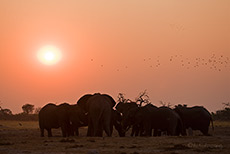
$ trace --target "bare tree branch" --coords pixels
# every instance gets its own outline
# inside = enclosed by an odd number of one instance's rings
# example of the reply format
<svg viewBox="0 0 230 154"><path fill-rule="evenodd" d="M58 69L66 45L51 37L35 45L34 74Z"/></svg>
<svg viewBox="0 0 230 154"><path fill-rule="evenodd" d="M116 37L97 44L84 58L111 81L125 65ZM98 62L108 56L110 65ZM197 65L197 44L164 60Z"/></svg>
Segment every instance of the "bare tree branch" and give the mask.
<svg viewBox="0 0 230 154"><path fill-rule="evenodd" d="M161 105L167 107L171 108L171 107L174 105L169 102L167 102L159 101ZM176 106L175 105L175 107L176 107Z"/></svg>
<svg viewBox="0 0 230 154"><path fill-rule="evenodd" d="M142 92L141 92L137 98L136 99L136 103L140 102L139 105L140 106L142 106L143 102L145 104L149 104L150 102L149 97L147 93L147 90L146 90Z"/></svg>

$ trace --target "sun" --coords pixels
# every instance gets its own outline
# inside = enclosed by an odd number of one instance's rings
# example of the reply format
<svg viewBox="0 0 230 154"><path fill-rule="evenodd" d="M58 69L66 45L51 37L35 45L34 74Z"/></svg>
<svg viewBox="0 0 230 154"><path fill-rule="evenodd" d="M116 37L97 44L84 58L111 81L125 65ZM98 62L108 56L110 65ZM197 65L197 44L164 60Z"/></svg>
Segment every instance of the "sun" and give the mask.
<svg viewBox="0 0 230 154"><path fill-rule="evenodd" d="M60 49L54 46L50 45L45 45L47 46L43 46L42 49L41 47L37 53L37 57L40 62L46 65L53 65L58 63L62 58L62 54Z"/></svg>

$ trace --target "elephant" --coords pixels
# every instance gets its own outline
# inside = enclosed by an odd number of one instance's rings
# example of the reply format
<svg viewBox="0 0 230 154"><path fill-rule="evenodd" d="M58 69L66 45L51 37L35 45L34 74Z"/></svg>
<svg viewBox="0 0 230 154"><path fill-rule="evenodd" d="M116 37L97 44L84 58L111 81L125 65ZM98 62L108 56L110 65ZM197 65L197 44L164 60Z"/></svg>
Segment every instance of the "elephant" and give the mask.
<svg viewBox="0 0 230 154"><path fill-rule="evenodd" d="M116 106L116 110L121 113L122 113L122 115L127 113L129 109L138 107L138 105L134 102L127 103L121 102L119 102Z"/></svg>
<svg viewBox="0 0 230 154"><path fill-rule="evenodd" d="M124 137L125 136L125 132L123 131L121 123L122 119L122 117L120 113L121 112L117 112L119 111L113 109L112 112L112 121L111 125L112 123L111 128L111 135L113 131L113 126L114 126L118 133L120 137Z"/></svg>
<svg viewBox="0 0 230 154"><path fill-rule="evenodd" d="M90 94L86 94L79 99L76 104L77 104L81 107L87 112L88 112L88 107L87 103L88 99L95 95L95 94L99 94L108 98L111 102L112 106L115 106L116 102L114 100L110 95L106 94L95 93L94 95Z"/></svg>
<svg viewBox="0 0 230 154"><path fill-rule="evenodd" d="M121 102L120 102L115 106L117 107L115 107L117 111L121 113L122 116L122 120L123 119L130 109L136 108L139 106L134 102L127 103ZM137 136L137 135L139 131L138 132L138 127L137 125L133 125L132 128L131 136L135 136L133 135ZM123 134L125 134L125 131L123 130L124 131Z"/></svg>
<svg viewBox="0 0 230 154"><path fill-rule="evenodd" d="M48 137L52 137L52 134L51 129L54 128L58 128L60 127L57 116L57 106L54 104L50 103L46 105L40 110L38 117L39 115L39 125L41 133L41 137L44 137L44 129L46 129L48 133Z"/></svg>
<svg viewBox="0 0 230 154"><path fill-rule="evenodd" d="M142 121L141 116L138 116L135 114L140 113L140 111L142 107L133 107L131 108L126 112L125 113L124 115L123 113L122 120L122 126L123 132L124 132L128 131L131 126L132 128L131 136L139 136L140 134L140 130L142 123ZM137 118L139 117L139 119Z"/></svg>
<svg viewBox="0 0 230 154"><path fill-rule="evenodd" d="M154 106L150 104L147 105L142 107L133 106L132 108L131 108L124 114L122 122L123 130L126 131L132 126L132 131L131 136L136 135L134 136L151 136L150 131L151 133L152 127L152 113L153 109L152 109ZM147 134L148 131L148 135Z"/></svg>
<svg viewBox="0 0 230 154"><path fill-rule="evenodd" d="M77 101L76 105L77 104L78 105L87 112L88 112L87 105L87 103L88 99L92 97L94 95L90 94L87 94L83 96Z"/></svg>
<svg viewBox="0 0 230 154"><path fill-rule="evenodd" d="M166 131L167 135L179 136L180 135L185 136L184 126L181 118L175 111L168 107L164 106L160 107L157 113L156 114L154 113L153 115L156 121L157 122L153 122L153 128L158 129L162 131ZM154 135L156 136L156 133L160 133L158 132L153 132L155 133ZM159 116L161 118L156 118Z"/></svg>
<svg viewBox="0 0 230 154"><path fill-rule="evenodd" d="M85 115L83 110L77 106L71 105L70 105L67 103L63 103L59 105L54 105L56 104L49 103L42 108L39 113L39 125L41 133L41 137L44 137L44 130L46 129L48 133L48 137L52 137L52 134L51 129L53 128L57 128L61 127L62 132L62 136L64 137L68 136L73 135L73 133L76 129L76 134L78 133L77 129L80 125L84 123L84 119Z"/></svg>
<svg viewBox="0 0 230 154"><path fill-rule="evenodd" d="M111 136L112 122L112 109L113 107L116 103L112 97L106 94L95 93L94 95L88 94L87 94L83 96L78 100L77 104L88 112L88 127L87 136L103 136L103 129L107 135L107 136Z"/></svg>
<svg viewBox="0 0 230 154"><path fill-rule="evenodd" d="M85 111L76 104L75 105L71 105L71 106L68 112L69 122L70 120L71 135L74 136L74 135L79 136L79 132L78 129L79 127L88 126L88 116Z"/></svg>
<svg viewBox="0 0 230 154"><path fill-rule="evenodd" d="M57 105L57 109L56 114L58 120L58 124L60 125L63 137L71 136L72 132L72 128L70 127L72 127L70 123L69 115L69 111L71 107L68 103L63 103L59 105Z"/></svg>
<svg viewBox="0 0 230 154"><path fill-rule="evenodd" d="M123 129L128 129L131 125L135 126L136 129L137 127L137 131L135 135L139 134L145 136L152 136L152 129L154 129L154 136L160 135L159 132L164 131L166 131L168 135L179 135L179 134L182 130L183 126L182 122L178 114L171 109L166 107L159 107L159 108L151 104L147 104L146 106L141 107L137 107L130 109L124 117L122 124L123 125Z"/></svg>
<svg viewBox="0 0 230 154"><path fill-rule="evenodd" d="M213 120L211 115L207 109L202 106L186 107L188 106L177 105L174 110L178 113L182 120L184 126L184 132L186 132L185 129L191 128L193 130L200 130L205 136L209 136L211 134L207 133L209 132L210 121L212 124L212 129L214 130L213 124Z"/></svg>

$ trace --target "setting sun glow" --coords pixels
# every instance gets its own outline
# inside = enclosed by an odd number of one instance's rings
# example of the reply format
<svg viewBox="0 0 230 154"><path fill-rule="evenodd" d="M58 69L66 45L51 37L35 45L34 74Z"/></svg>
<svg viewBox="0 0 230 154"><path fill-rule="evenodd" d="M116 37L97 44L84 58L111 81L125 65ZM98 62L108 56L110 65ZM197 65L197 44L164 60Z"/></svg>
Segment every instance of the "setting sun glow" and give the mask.
<svg viewBox="0 0 230 154"><path fill-rule="evenodd" d="M39 50L37 54L37 58L38 58L40 62L46 65L53 65L57 63L61 60L62 56L61 51L60 49L54 46L48 45L46 46L45 46L40 49Z"/></svg>

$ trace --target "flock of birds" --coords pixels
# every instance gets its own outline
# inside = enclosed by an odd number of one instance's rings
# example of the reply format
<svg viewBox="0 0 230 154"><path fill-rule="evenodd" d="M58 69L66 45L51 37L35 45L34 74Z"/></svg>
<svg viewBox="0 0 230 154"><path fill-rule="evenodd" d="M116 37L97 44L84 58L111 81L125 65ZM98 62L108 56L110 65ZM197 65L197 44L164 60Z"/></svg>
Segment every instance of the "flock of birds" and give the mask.
<svg viewBox="0 0 230 154"><path fill-rule="evenodd" d="M168 63L169 61L170 65L177 64L182 67L187 69L194 68L204 67L215 71L221 71L226 68L227 68L230 62L230 58L226 56L222 55L220 55L212 54L210 57L206 58L197 57L193 58L184 57L183 55L173 55L169 57L168 58ZM143 61L146 65L147 66L151 68L159 68L165 61L160 60L160 56L155 57L154 59L150 57L148 58L144 58ZM122 68L117 68L116 71L120 71L122 69L127 69L128 67L127 65ZM101 63L100 67L104 67L103 63L102 65ZM95 60L91 59L91 63L92 62Z"/></svg>
<svg viewBox="0 0 230 154"><path fill-rule="evenodd" d="M211 57L207 58L202 58L198 57L194 58L186 58L181 55L178 55L170 56L170 58L168 59L171 64L176 63L180 64L180 66L188 69L193 68L197 68L202 67L202 66L207 68L210 69L217 71L221 71L223 69L228 67L229 61L229 57L228 57L221 55L219 56L215 54L214 53ZM158 59L155 61L155 67L159 67L161 64L159 59ZM151 68L154 67L154 65L150 65ZM150 58L147 60L151 60L151 58ZM146 59L143 60L146 61Z"/></svg>

